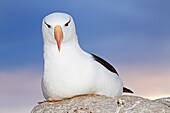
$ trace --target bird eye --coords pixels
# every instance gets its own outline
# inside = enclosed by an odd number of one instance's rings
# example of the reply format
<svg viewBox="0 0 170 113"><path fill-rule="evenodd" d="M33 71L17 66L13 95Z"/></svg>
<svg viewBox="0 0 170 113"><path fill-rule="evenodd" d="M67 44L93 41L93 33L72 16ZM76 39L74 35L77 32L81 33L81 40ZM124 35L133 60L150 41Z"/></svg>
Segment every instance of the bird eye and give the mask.
<svg viewBox="0 0 170 113"><path fill-rule="evenodd" d="M51 28L51 26L44 21L44 22L48 28Z"/></svg>
<svg viewBox="0 0 170 113"><path fill-rule="evenodd" d="M71 17L70 20L64 25L67 26L68 26L71 21Z"/></svg>

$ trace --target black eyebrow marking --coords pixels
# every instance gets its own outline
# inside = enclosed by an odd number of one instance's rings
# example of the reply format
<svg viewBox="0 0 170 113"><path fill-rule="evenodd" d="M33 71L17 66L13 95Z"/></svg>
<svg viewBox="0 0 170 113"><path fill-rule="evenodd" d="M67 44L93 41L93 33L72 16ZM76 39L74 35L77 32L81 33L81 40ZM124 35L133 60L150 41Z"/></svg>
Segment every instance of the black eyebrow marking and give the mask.
<svg viewBox="0 0 170 113"><path fill-rule="evenodd" d="M48 26L46 27L51 28L51 26L44 21L44 23Z"/></svg>
<svg viewBox="0 0 170 113"><path fill-rule="evenodd" d="M65 25L66 26L68 26L71 21L71 17L69 20Z"/></svg>

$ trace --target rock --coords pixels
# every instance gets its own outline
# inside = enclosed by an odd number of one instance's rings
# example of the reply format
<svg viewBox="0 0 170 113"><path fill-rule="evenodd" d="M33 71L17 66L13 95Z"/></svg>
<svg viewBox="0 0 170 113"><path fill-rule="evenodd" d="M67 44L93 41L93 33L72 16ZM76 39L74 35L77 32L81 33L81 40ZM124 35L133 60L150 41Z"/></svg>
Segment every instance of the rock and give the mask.
<svg viewBox="0 0 170 113"><path fill-rule="evenodd" d="M170 107L170 97L166 97L168 98L162 98L154 100L155 102L164 104L165 105L169 107Z"/></svg>
<svg viewBox="0 0 170 113"><path fill-rule="evenodd" d="M99 96L94 96L91 95L87 96L82 96L57 102L46 102L36 106L31 112L32 113L170 113L170 98L164 98L155 100L151 100L140 97L134 96L128 96L126 95L117 97L113 97Z"/></svg>

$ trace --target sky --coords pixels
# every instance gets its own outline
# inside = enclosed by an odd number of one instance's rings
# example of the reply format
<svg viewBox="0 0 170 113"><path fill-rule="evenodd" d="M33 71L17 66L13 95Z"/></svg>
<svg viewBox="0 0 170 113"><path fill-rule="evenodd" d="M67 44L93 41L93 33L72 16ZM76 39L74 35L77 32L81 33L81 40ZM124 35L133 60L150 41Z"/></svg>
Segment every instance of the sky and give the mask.
<svg viewBox="0 0 170 113"><path fill-rule="evenodd" d="M124 0L92 0L94 1L87 0L75 1L71 0L67 1L55 0L31 0L27 1L21 0L1 0L0 3L0 93L0 112L5 113L29 113L34 106L40 101L44 100L41 90L41 78L43 74L43 46L41 26L42 20L48 14L55 12L65 12L73 16L75 22L80 45L86 51L98 55L113 65L118 71L123 81L125 86L131 88L135 93L134 95L140 96L152 99L161 97L170 96L170 49L170 13L169 0L158 1L152 0L130 0L132 1Z"/></svg>

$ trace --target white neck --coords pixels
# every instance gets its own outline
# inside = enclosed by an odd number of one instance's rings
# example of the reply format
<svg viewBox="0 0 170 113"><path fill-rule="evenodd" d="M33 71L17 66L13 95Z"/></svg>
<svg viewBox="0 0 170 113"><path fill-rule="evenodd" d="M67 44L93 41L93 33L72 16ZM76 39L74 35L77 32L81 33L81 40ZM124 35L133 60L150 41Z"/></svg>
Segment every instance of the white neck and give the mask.
<svg viewBox="0 0 170 113"><path fill-rule="evenodd" d="M73 67L73 65L80 65L84 59L85 57L85 59L90 56L89 54L83 51L80 47L78 43L77 37L76 35L73 37L69 39L71 40L67 40L67 42L62 43L60 52L59 53L57 45L44 43L44 75L48 75L55 76L56 70L60 70L63 73L65 70ZM76 64L77 63L79 64Z"/></svg>
<svg viewBox="0 0 170 113"><path fill-rule="evenodd" d="M48 64L52 66L52 65L61 64L59 65L64 65L64 63L69 62L71 62L75 60L81 56L85 56L89 55L81 49L78 43L77 35L75 33L75 35L70 38L70 39L65 42L64 41L61 45L60 53L57 46L57 44L54 44L44 43L44 57L45 65Z"/></svg>
<svg viewBox="0 0 170 113"><path fill-rule="evenodd" d="M47 41L44 41L44 53L48 55L49 54L50 55L49 51L53 53L57 53L55 54L60 55L64 53L69 51L73 51L78 49L81 50L81 49L78 43L78 39L76 34L74 34L69 38L70 39L66 41L61 43L60 53L57 46L57 42L56 44L53 44Z"/></svg>

